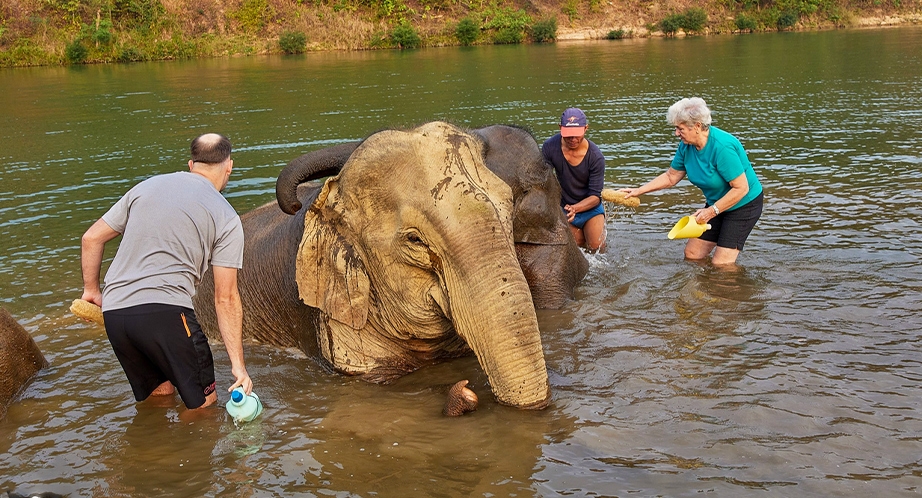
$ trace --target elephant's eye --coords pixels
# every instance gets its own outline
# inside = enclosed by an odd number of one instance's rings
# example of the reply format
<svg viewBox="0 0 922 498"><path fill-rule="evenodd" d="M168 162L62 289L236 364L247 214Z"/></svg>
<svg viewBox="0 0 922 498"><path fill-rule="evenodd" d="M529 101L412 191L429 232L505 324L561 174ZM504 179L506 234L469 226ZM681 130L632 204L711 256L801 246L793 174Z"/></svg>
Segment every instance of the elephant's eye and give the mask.
<svg viewBox="0 0 922 498"><path fill-rule="evenodd" d="M407 235L407 240L410 242L415 244L422 243L422 239L416 234L415 233L411 233Z"/></svg>

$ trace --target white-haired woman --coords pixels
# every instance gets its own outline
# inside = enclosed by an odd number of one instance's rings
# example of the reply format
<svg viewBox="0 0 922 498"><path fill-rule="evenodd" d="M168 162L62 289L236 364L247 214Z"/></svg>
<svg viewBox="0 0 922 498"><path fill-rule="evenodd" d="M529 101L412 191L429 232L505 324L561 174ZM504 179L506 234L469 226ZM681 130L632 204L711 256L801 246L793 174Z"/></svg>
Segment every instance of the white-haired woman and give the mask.
<svg viewBox="0 0 922 498"><path fill-rule="evenodd" d="M620 189L630 197L674 186L687 176L690 182L702 190L706 200L705 207L696 211L694 215L699 223L708 223L713 227L698 238L689 239L685 248L685 258L693 260L705 259L713 250L712 265L733 265L762 212L763 202L763 189L739 140L732 135L712 125L711 112L702 98L684 98L671 106L667 113L667 121L675 127L675 133L681 140L671 164L665 172L641 187Z"/></svg>

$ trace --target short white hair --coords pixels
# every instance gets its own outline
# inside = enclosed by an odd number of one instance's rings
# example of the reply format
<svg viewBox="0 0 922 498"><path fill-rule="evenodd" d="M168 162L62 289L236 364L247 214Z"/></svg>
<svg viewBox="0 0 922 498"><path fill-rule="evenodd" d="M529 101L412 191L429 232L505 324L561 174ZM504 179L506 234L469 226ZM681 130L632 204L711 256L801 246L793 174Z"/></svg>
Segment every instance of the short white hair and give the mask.
<svg viewBox="0 0 922 498"><path fill-rule="evenodd" d="M706 103L702 98L696 97L684 98L669 107L666 118L668 123L674 126L681 124L688 126L692 126L696 123L700 123L703 129L707 129L712 122L711 113Z"/></svg>

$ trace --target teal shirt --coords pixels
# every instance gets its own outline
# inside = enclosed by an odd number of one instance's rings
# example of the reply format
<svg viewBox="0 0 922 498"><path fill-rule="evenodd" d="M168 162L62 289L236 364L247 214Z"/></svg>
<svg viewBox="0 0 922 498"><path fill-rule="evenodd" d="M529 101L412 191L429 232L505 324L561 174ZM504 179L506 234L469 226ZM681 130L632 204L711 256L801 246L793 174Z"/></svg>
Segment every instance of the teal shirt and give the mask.
<svg viewBox="0 0 922 498"><path fill-rule="evenodd" d="M708 205L712 205L730 190L729 182L745 173L750 191L738 202L727 211L743 206L760 195L763 189L739 140L732 135L711 125L708 140L704 148L699 151L693 146L681 142L671 164L672 169L685 172L690 182L702 190L706 198Z"/></svg>

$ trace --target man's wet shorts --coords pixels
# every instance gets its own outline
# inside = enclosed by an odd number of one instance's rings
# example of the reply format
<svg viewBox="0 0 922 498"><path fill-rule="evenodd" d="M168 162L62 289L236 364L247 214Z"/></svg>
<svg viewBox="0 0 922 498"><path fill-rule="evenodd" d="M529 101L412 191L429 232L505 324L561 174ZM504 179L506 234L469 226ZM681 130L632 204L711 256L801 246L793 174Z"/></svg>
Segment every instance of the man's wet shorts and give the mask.
<svg viewBox="0 0 922 498"><path fill-rule="evenodd" d="M136 400L141 401L148 398L159 385L168 380L176 387L185 405L189 408L197 408L204 404L206 396L215 391L215 379L212 353L207 340L197 321L193 310L180 306L160 304L148 304L121 309L106 311L104 317L108 338L132 388Z"/></svg>
<svg viewBox="0 0 922 498"><path fill-rule="evenodd" d="M576 227L582 229L586 223L592 218L598 215L604 215L604 209L601 203L594 208L588 211L581 212L576 214L571 224Z"/></svg>

